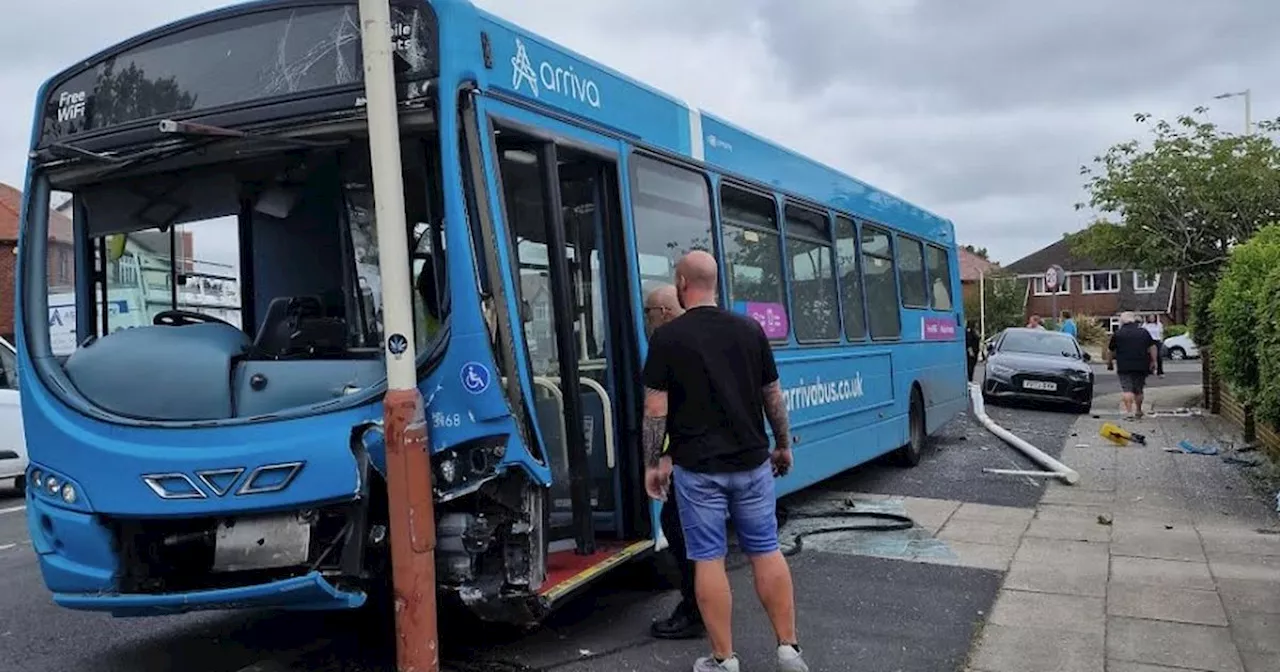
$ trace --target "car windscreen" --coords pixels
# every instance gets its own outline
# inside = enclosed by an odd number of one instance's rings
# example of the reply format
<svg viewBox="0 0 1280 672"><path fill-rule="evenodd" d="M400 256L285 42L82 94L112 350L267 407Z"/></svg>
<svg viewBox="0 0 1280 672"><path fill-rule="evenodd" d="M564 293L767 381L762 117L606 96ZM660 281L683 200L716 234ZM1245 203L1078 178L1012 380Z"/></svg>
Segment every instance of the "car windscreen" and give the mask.
<svg viewBox="0 0 1280 672"><path fill-rule="evenodd" d="M1001 341L998 349L1002 352L1021 353L1051 356L1079 356L1078 348L1070 336L1058 333L1045 331L1008 332Z"/></svg>

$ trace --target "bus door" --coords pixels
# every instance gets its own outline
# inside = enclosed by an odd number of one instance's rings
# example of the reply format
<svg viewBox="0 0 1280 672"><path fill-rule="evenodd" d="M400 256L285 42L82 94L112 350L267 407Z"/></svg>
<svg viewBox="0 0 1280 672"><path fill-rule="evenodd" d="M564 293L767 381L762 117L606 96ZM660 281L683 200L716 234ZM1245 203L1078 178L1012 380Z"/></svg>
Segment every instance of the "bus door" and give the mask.
<svg viewBox="0 0 1280 672"><path fill-rule="evenodd" d="M551 471L548 586L591 568L591 575L601 575L599 564L617 562L648 547L647 535L632 532L626 503L639 481L626 475L639 472L638 457L619 453L626 427L621 413L638 399L639 393L619 386L637 378L633 330L627 327L636 319L628 297L618 186L618 166L614 159L502 129L495 137L508 228L513 237L521 310L535 396L536 418ZM556 556L566 554L574 558L558 573Z"/></svg>

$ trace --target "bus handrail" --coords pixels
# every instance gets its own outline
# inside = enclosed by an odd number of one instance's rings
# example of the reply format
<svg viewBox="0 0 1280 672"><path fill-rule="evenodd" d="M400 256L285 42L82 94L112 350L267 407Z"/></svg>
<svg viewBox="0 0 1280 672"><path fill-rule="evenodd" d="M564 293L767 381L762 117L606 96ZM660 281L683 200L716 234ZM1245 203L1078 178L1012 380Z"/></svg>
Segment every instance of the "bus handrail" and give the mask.
<svg viewBox="0 0 1280 672"><path fill-rule="evenodd" d="M616 453L614 441L613 416L613 408L611 399L604 387L596 381L582 377L578 382L594 391L601 398L604 424L604 438L606 454L606 464L609 469L614 469L616 464ZM549 377L545 379L559 384L562 380L557 377Z"/></svg>
<svg viewBox="0 0 1280 672"><path fill-rule="evenodd" d="M548 390L556 401L559 409L557 417L559 425L562 452L565 460L564 464L568 465L568 442L567 431L564 419L564 398L563 393L558 384L553 379L544 377L535 376L533 379L533 384L544 388Z"/></svg>

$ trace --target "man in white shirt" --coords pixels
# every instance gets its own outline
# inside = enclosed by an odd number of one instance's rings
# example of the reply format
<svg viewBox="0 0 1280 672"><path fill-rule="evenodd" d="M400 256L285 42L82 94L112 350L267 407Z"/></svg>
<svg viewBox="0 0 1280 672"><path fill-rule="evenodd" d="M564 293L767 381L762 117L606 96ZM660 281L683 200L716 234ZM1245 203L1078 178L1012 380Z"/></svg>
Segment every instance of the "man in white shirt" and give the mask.
<svg viewBox="0 0 1280 672"><path fill-rule="evenodd" d="M1163 365L1164 354L1163 337L1163 325L1160 319L1157 315L1148 315L1147 320L1143 326L1148 332L1157 345L1157 374L1160 378L1164 376Z"/></svg>

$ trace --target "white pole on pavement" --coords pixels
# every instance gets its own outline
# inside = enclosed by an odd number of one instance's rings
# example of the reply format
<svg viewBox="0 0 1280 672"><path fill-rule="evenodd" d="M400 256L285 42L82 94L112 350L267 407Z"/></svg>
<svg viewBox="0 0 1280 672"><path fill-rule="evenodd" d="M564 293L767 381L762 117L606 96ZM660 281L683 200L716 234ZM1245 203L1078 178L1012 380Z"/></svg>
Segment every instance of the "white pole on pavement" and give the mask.
<svg viewBox="0 0 1280 672"><path fill-rule="evenodd" d="M395 85L390 4L388 0L360 0L358 4L362 35L367 119L371 160L380 271L387 389L384 401L384 430L396 640L397 668L398 672L437 672L439 665L434 549L436 537L430 461L423 399L418 389L409 250L404 197L397 95Z"/></svg>
<svg viewBox="0 0 1280 672"><path fill-rule="evenodd" d="M1055 477L1070 485L1077 483L1081 477L1077 472L1037 448L1033 445L997 424L986 414L980 386L970 383L969 388L973 413L988 430L1048 470L1045 477ZM995 470L985 470L991 473L1008 473L1016 475L1027 475L1017 471Z"/></svg>

